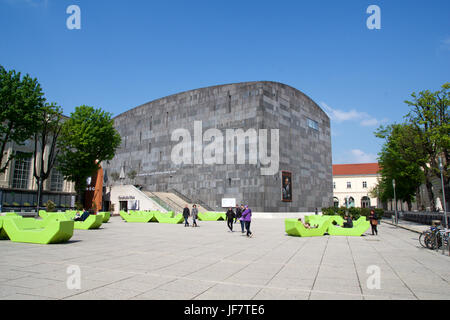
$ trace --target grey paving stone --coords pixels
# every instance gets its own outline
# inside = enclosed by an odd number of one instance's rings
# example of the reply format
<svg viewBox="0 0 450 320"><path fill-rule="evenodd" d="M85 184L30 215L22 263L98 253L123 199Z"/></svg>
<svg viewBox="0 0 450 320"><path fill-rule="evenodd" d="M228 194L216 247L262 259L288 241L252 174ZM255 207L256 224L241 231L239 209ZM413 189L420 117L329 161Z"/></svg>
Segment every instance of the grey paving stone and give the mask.
<svg viewBox="0 0 450 320"><path fill-rule="evenodd" d="M407 230L391 228L381 223L379 237L333 237L303 238L287 237L284 232L284 219L260 219L253 225L258 237L248 239L237 233L227 233L224 223L202 223L202 228L185 230L180 226L152 224L127 224L114 216L102 230L86 232L74 232L74 242L55 246L39 246L0 241L2 256L0 263L0 298L39 299L220 299L361 299L450 299L449 283L450 279L449 257L420 247L416 235ZM67 290L67 268L71 265L78 265L81 269L81 290ZM380 268L381 289L376 290L367 289L367 268L374 265Z"/></svg>

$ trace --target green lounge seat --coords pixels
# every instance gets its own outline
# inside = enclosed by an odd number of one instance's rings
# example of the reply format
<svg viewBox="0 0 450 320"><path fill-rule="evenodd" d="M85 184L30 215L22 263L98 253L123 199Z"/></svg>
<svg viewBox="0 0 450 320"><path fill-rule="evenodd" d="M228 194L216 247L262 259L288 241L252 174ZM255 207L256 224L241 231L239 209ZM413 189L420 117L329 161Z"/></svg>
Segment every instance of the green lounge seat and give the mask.
<svg viewBox="0 0 450 320"><path fill-rule="evenodd" d="M39 220L28 218L10 217L12 218L3 219L3 229L11 241L16 242L43 244L50 244L67 242L73 235L74 225L74 221L59 221L55 219Z"/></svg>
<svg viewBox="0 0 450 320"><path fill-rule="evenodd" d="M1 216L0 218L0 240L8 240L9 238L4 229L3 228L3 220Z"/></svg>
<svg viewBox="0 0 450 320"><path fill-rule="evenodd" d="M101 226L103 222L103 218L101 216L95 215L89 215L89 217L84 221L74 221L74 229L81 230L90 230L97 229ZM47 218L43 220L50 219L56 219L60 221L73 221L74 218L76 213L63 213L61 212L55 213L51 212L53 213L48 213Z"/></svg>
<svg viewBox="0 0 450 320"><path fill-rule="evenodd" d="M144 212L130 211L129 214L125 212L121 211L120 214L121 216L126 222L131 223L147 223L153 220L154 216L154 213L150 212Z"/></svg>
<svg viewBox="0 0 450 320"><path fill-rule="evenodd" d="M105 223L109 222L111 216L110 212L99 212L98 215L102 216L102 220L104 224Z"/></svg>
<svg viewBox="0 0 450 320"><path fill-rule="evenodd" d="M5 214L5 217L20 217L20 215L16 213L12 212L9 212Z"/></svg>
<svg viewBox="0 0 450 320"><path fill-rule="evenodd" d="M198 216L199 220L202 221L217 221L226 220L226 215L225 213L211 212L206 212L202 213L199 213Z"/></svg>
<svg viewBox="0 0 450 320"><path fill-rule="evenodd" d="M103 218L101 216L95 215L89 215L89 217L84 221L75 221L74 228L80 230L91 230L100 228L103 222Z"/></svg>
<svg viewBox="0 0 450 320"><path fill-rule="evenodd" d="M330 225L328 229L328 234L332 236L362 236L370 227L370 222L366 220L365 219L364 221L365 217L361 217L361 218L354 222L354 224L353 228L346 228Z"/></svg>
<svg viewBox="0 0 450 320"><path fill-rule="evenodd" d="M41 218L43 219L47 218L48 214L45 210L39 210L39 213L38 213Z"/></svg>
<svg viewBox="0 0 450 320"><path fill-rule="evenodd" d="M174 224L178 224L183 223L184 219L183 215L181 214L176 215L175 217L171 217L171 215L162 213L155 213L155 217L159 223Z"/></svg>
<svg viewBox="0 0 450 320"><path fill-rule="evenodd" d="M321 216L317 215L313 215L309 216L305 216L305 222L310 223L310 225L314 225L319 224L319 225L324 221L329 220L331 224L334 220L337 224L342 226L344 221L344 220L341 216L337 215L331 216L325 215Z"/></svg>
<svg viewBox="0 0 450 320"><path fill-rule="evenodd" d="M285 219L285 229L287 234L291 236L304 237L314 237L323 236L331 223L330 220L325 220L320 224L318 228L306 229L302 222L298 221L298 219Z"/></svg>

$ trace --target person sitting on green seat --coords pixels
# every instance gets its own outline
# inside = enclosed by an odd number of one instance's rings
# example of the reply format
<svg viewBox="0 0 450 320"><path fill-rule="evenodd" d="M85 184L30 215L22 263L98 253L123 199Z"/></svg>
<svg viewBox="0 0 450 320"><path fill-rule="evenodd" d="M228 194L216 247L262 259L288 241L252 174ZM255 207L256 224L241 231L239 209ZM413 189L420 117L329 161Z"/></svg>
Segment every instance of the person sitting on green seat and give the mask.
<svg viewBox="0 0 450 320"><path fill-rule="evenodd" d="M346 222L344 222L343 227L346 228L353 228L353 222L351 217L350 216L346 216L345 215L344 220L346 220Z"/></svg>
<svg viewBox="0 0 450 320"><path fill-rule="evenodd" d="M84 210L83 214L79 217L75 217L74 220L75 221L79 221L83 222L88 218L90 214L88 210Z"/></svg>

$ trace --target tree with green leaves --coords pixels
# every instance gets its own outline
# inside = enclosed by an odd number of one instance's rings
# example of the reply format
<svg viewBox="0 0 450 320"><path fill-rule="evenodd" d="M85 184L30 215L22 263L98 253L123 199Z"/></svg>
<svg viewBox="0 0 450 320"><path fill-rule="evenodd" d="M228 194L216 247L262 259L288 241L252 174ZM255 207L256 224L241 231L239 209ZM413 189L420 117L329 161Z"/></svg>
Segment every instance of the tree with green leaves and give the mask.
<svg viewBox="0 0 450 320"><path fill-rule="evenodd" d="M386 140L379 155L379 160L381 179L377 188L381 201L385 202L394 198L393 179L396 183L396 192L397 198L408 204L408 208L410 211L418 189L424 180L424 175L421 167L426 161L426 154L424 150L417 130L414 126L406 124L396 124L385 127L380 127L375 135Z"/></svg>
<svg viewBox="0 0 450 320"><path fill-rule="evenodd" d="M419 94L413 93L411 101L405 101L412 109L406 116L408 123L416 129L420 143L426 156L425 162L422 162L422 168L425 174L426 186L430 199L432 210L435 211L435 203L434 198L435 194L433 190L432 179L436 178L440 179L439 160L441 156L444 168L443 172L444 180L444 184L448 186L450 178L448 172L450 161L450 116L449 109L450 99L449 95L450 83L445 83L439 91L433 92L428 90L419 92Z"/></svg>
<svg viewBox="0 0 450 320"><path fill-rule="evenodd" d="M14 70L8 71L0 65L0 173L4 173L13 159L20 157L21 153L17 154L13 152L6 158L6 149L9 144L23 145L28 139L32 138L37 129L37 125L39 116L39 106L43 104L45 99L40 85L36 78L31 78L28 74L22 77L21 73Z"/></svg>
<svg viewBox="0 0 450 320"><path fill-rule="evenodd" d="M101 161L111 160L114 157L116 149L120 146L121 140L120 134L115 129L111 118L111 114L99 109L92 107L83 105L76 108L69 118L64 124L59 138L58 145L60 151L58 157L58 169L66 179L75 183L75 187L77 194L77 201L84 199L83 195L87 185L86 179L93 175L99 168Z"/></svg>
<svg viewBox="0 0 450 320"><path fill-rule="evenodd" d="M39 108L39 117L38 126L34 136L34 171L33 173L38 187L37 198L37 211L41 207L43 184L48 179L57 159L59 149L57 147L57 143L63 124L63 116L61 107L53 103L51 104L46 103Z"/></svg>

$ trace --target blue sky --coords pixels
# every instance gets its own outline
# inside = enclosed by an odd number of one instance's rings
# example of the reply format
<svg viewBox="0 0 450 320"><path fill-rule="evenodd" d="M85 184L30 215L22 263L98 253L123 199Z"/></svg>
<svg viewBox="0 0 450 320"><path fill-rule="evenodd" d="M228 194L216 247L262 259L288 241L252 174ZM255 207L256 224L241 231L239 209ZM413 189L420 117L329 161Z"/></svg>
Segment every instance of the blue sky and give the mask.
<svg viewBox="0 0 450 320"><path fill-rule="evenodd" d="M204 0L200 1L100 0L0 0L0 64L6 68L24 72L38 78L49 100L59 103L68 115L79 105L84 104L102 108L116 115L146 102L182 91L226 83L263 80L277 81L293 86L311 97L331 116L332 125L333 163L358 163L375 161L383 142L372 135L378 125L400 122L409 109L403 101L409 98L411 93L426 89L438 90L443 83L450 81L450 0L419 1L415 0L375 1L348 0L344 1L302 1ZM66 27L67 7L74 4L81 8L81 30L70 30ZM372 4L381 8L381 30L369 30L365 24L369 16L365 11Z"/></svg>

